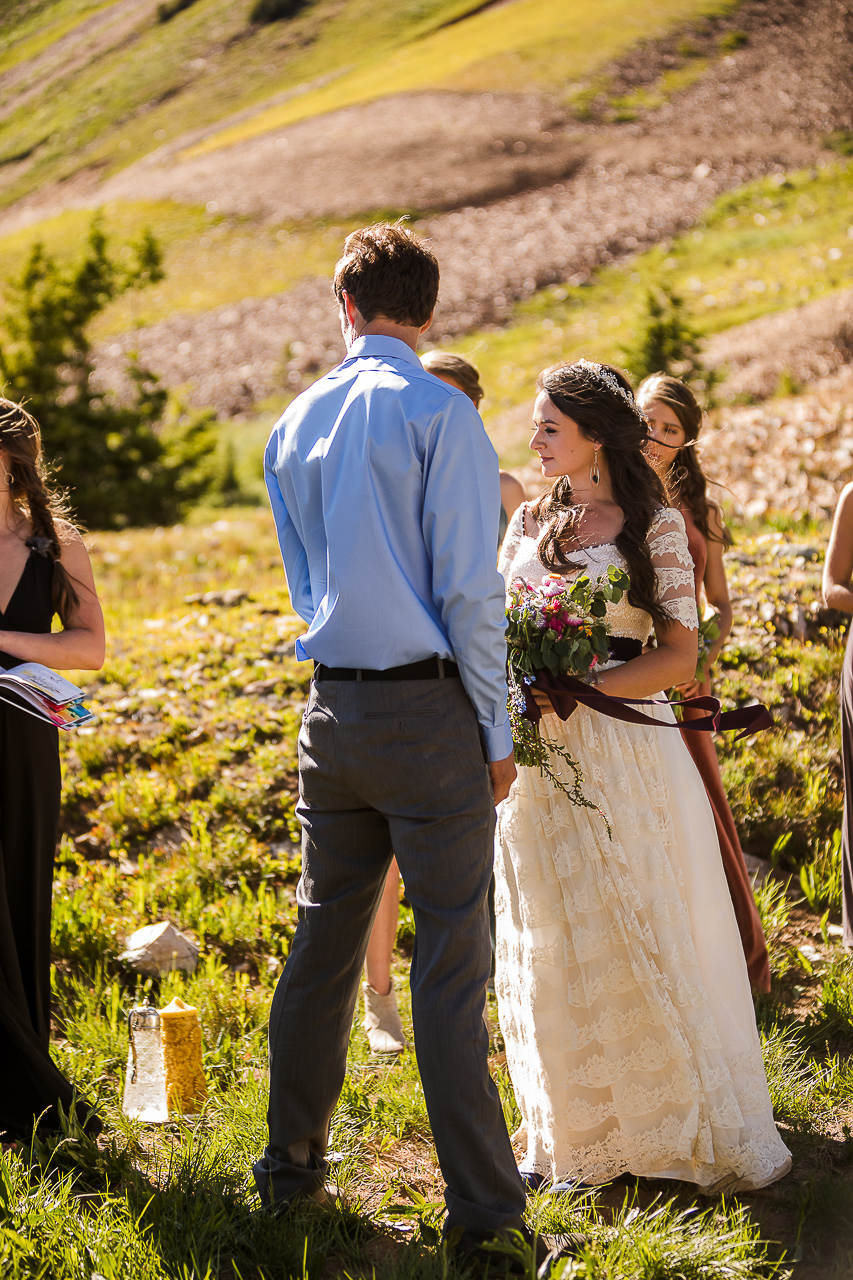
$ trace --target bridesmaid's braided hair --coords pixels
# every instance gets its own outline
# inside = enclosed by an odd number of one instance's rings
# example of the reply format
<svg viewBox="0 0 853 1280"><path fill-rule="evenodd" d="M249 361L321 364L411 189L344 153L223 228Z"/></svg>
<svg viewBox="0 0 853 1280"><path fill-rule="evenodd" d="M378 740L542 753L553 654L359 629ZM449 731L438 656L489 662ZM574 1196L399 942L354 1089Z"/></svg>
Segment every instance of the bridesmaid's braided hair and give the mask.
<svg viewBox="0 0 853 1280"><path fill-rule="evenodd" d="M707 479L704 473L695 447L702 426L703 412L691 389L680 380L663 372L657 372L647 377L638 387L637 396L644 406L656 401L667 406L674 412L685 434L685 444L675 455L666 482L673 506L684 505L689 509L698 528L707 540L722 542L724 546L731 546L733 539L725 526L722 538L711 529L709 510L711 504L707 496Z"/></svg>
<svg viewBox="0 0 853 1280"><path fill-rule="evenodd" d="M5 469L9 477L10 492L15 508L32 524L33 536L26 542L32 549L51 558L54 562L52 603L63 624L67 627L79 604L79 597L70 576L61 561L61 545L55 521L68 515L64 498L48 487L42 453L40 428L34 418L19 404L0 397L0 447L5 453Z"/></svg>
<svg viewBox="0 0 853 1280"><path fill-rule="evenodd" d="M655 513L668 505L663 484L644 456L643 448L648 438L648 423L635 402L630 382L622 372L611 365L580 361L548 368L537 379L537 389L547 395L558 410L577 424L583 437L599 444L609 470L614 500L623 512L623 525L614 543L624 558L631 584L626 597L631 605L648 613L655 624L664 625L670 620L660 602L657 579L647 540ZM580 567L572 561L565 547L576 539L582 508L575 504L569 478L561 475L531 509L539 525L547 525L538 553L545 568L559 572Z"/></svg>

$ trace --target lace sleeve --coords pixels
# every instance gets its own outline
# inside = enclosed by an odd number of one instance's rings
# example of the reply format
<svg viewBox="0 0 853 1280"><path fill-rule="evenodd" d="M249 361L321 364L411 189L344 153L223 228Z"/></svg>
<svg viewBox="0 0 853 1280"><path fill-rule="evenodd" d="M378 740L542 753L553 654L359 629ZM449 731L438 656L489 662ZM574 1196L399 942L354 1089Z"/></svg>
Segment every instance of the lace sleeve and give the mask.
<svg viewBox="0 0 853 1280"><path fill-rule="evenodd" d="M657 576L661 603L671 619L691 630L697 630L699 625L695 593L694 566L688 547L685 525L682 515L676 510L668 508L658 512L652 524L648 537L648 543Z"/></svg>
<svg viewBox="0 0 853 1280"><path fill-rule="evenodd" d="M523 534L524 515L526 508L526 503L521 503L512 516L499 552L498 569L506 581L513 562L518 552Z"/></svg>

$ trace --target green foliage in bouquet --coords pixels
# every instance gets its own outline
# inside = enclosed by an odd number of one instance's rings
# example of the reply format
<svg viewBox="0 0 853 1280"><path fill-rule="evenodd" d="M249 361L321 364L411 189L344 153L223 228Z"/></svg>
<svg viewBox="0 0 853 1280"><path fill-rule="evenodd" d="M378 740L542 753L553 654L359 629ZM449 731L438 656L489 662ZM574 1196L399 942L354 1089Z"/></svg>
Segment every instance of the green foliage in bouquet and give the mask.
<svg viewBox="0 0 853 1280"><path fill-rule="evenodd" d="M538 587L520 578L510 585L507 621L509 712L516 763L526 767L536 767L576 805L595 810L605 823L609 837L613 838L610 824L598 805L584 797L583 778L579 764L560 743L542 736L538 725L526 718L525 688L536 682L538 672L547 671L554 675L586 676L595 665L608 661L608 628L604 620L608 603L618 603L630 586L628 574L611 565L603 576L595 580L583 573L570 584L557 574L546 575ZM550 764L553 756L559 757L572 773L572 781L567 785Z"/></svg>
<svg viewBox="0 0 853 1280"><path fill-rule="evenodd" d="M628 574L611 565L603 578L593 582L587 574L580 575L570 586L560 575L548 574L538 589L519 579L511 585L506 632L510 665L519 676L535 677L537 670L547 670L553 674L586 675L597 662L606 662L608 655L608 630L603 621L608 603L618 603L629 586Z"/></svg>

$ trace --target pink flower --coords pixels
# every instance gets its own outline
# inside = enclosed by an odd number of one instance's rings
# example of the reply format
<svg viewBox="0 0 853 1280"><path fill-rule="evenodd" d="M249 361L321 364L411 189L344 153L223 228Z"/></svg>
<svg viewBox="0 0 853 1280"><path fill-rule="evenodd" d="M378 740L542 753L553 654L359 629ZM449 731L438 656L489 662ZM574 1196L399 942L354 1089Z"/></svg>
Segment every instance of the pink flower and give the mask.
<svg viewBox="0 0 853 1280"><path fill-rule="evenodd" d="M566 587L562 579L553 575L549 575L542 578L542 583L540 588L541 594L547 597L553 597L561 594Z"/></svg>

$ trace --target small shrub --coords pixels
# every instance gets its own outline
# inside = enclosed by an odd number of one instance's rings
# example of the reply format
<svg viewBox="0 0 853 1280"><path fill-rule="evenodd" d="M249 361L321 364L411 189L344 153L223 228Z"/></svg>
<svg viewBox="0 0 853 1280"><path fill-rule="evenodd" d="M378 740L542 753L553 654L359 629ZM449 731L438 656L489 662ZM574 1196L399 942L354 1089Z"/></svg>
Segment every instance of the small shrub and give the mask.
<svg viewBox="0 0 853 1280"><path fill-rule="evenodd" d="M722 52L729 53L735 51L749 43L749 34L740 30L735 30L726 33L720 38L719 47Z"/></svg>
<svg viewBox="0 0 853 1280"><path fill-rule="evenodd" d="M176 15L194 4L196 0L167 0L158 4L157 11L157 16L158 22L162 24L167 22Z"/></svg>
<svg viewBox="0 0 853 1280"><path fill-rule="evenodd" d="M800 395L803 389L801 385L797 380L791 370L786 368L780 373L775 394L780 397L790 397Z"/></svg>
<svg viewBox="0 0 853 1280"><path fill-rule="evenodd" d="M250 22L254 24L265 24L287 19L294 17L307 6L308 0L257 0L250 11Z"/></svg>
<svg viewBox="0 0 853 1280"><path fill-rule="evenodd" d="M39 243L34 246L19 277L3 288L3 311L0 317L0 379L7 397L24 402L40 424L46 454L54 466L60 487L70 489L73 509L84 523L99 528L174 520L207 489L216 469L213 432L209 416L173 414L161 433L156 429L167 414L168 394L155 376L130 355L127 371L133 390L132 398L120 403L94 386L89 325L115 297L163 279L160 248L148 230L133 247L128 266L112 256L98 218L92 222L82 260L64 271Z"/></svg>
<svg viewBox="0 0 853 1280"><path fill-rule="evenodd" d="M656 372L660 371L678 376L704 392L706 399L716 377L702 365L699 352L699 338L689 321L683 301L668 284L663 284L647 291L645 309L639 320L633 345L621 347L628 368L637 382Z"/></svg>
<svg viewBox="0 0 853 1280"><path fill-rule="evenodd" d="M828 135L824 140L826 146L843 156L853 156L853 131L849 130L841 130Z"/></svg>

